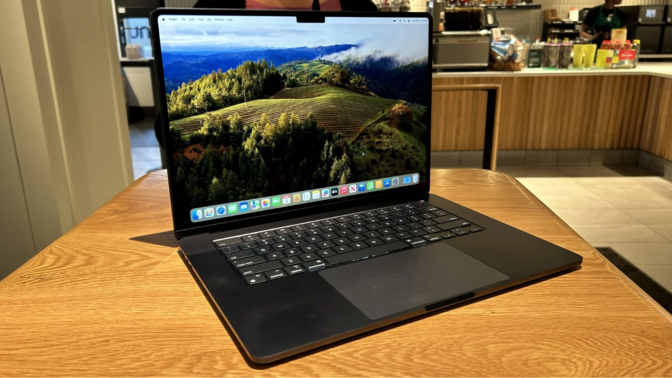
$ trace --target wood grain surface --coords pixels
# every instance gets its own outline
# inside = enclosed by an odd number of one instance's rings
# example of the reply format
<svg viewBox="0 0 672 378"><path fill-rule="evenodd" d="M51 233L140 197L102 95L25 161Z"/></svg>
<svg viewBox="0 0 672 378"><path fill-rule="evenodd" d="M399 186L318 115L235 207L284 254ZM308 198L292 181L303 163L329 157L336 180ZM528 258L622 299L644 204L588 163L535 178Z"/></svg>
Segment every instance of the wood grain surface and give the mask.
<svg viewBox="0 0 672 378"><path fill-rule="evenodd" d="M531 77L433 78L433 86L446 85L501 84L501 104L499 136L499 150L607 149L638 149L644 121L650 81L656 79L646 75L625 75L621 76L553 76ZM432 151L482 150L483 130L485 119L485 94L476 92L434 92L432 106Z"/></svg>
<svg viewBox="0 0 672 378"><path fill-rule="evenodd" d="M672 160L672 79L668 79L660 77L652 77L649 92L646 115L640 144L641 149L668 160Z"/></svg>
<svg viewBox="0 0 672 378"><path fill-rule="evenodd" d="M506 174L479 170L434 170L431 183L433 192L583 255L583 269L575 271L356 338L270 366L248 364L177 253L171 221L165 171L144 176L0 283L0 376L448 376L672 376L672 317L623 275L521 185Z"/></svg>

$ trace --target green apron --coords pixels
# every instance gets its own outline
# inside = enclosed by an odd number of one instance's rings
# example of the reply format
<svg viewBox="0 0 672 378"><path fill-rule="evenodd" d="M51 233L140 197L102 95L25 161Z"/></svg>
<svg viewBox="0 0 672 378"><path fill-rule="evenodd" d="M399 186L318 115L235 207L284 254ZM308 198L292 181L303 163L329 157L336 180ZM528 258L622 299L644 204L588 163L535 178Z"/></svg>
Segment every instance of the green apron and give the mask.
<svg viewBox="0 0 672 378"><path fill-rule="evenodd" d="M615 8L611 20L607 20L604 14L602 5L601 4L597 20L591 28L591 34L595 35L596 31L596 27L600 27L603 31L607 26L610 30L619 28L622 26L618 13ZM599 49L599 47L604 39L599 39L597 40L593 40L593 43L597 43Z"/></svg>

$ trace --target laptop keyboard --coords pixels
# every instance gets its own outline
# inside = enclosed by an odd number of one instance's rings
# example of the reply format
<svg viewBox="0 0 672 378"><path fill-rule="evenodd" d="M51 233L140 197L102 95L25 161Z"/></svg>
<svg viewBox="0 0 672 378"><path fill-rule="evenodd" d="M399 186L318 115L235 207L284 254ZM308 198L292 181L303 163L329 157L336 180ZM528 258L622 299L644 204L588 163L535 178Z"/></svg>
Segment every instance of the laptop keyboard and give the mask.
<svg viewBox="0 0 672 378"><path fill-rule="evenodd" d="M234 237L214 240L214 244L234 267L242 278L250 285L260 284L298 274L310 272L404 250L447 239L483 231L484 229L456 215L423 201L410 203L281 227Z"/></svg>

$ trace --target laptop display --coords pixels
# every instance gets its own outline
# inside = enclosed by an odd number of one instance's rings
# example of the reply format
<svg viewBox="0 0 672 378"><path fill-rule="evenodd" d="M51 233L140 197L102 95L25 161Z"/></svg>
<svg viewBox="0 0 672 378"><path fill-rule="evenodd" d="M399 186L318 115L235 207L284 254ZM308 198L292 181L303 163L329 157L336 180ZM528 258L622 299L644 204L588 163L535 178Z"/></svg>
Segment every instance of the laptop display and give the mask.
<svg viewBox="0 0 672 378"><path fill-rule="evenodd" d="M158 76L166 92L167 114L170 130L166 145L176 223L181 228L292 206L299 206L427 184L430 106L429 45L416 42L427 40L428 19L423 17L326 17L323 23L298 22L297 17L161 15L158 20L162 74Z"/></svg>

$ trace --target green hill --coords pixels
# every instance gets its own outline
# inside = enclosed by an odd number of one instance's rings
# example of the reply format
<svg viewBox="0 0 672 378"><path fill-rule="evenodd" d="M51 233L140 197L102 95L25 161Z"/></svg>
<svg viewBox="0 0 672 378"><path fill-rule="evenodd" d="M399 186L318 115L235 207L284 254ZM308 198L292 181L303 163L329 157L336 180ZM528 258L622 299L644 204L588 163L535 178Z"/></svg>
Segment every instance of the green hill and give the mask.
<svg viewBox="0 0 672 378"><path fill-rule="evenodd" d="M330 68L332 64L331 62L323 61L296 61L280 65L277 69L279 72L285 78L285 82L288 87L294 87L302 85L309 85L312 79L319 76Z"/></svg>
<svg viewBox="0 0 672 378"><path fill-rule="evenodd" d="M304 116L310 113L314 114L319 125L330 132L336 133L340 132L348 140L354 139L367 125L376 120L395 105L403 101L385 99L358 93L348 89L327 85L315 85L311 86L285 89L277 93L269 99L251 101L211 112L215 114L228 116L235 113L239 114L246 125L259 120L262 114L267 114L271 123L275 123L282 113L294 113ZM188 135L201 128L205 115L199 115L171 122L171 126L177 127L183 135Z"/></svg>

